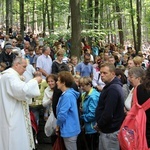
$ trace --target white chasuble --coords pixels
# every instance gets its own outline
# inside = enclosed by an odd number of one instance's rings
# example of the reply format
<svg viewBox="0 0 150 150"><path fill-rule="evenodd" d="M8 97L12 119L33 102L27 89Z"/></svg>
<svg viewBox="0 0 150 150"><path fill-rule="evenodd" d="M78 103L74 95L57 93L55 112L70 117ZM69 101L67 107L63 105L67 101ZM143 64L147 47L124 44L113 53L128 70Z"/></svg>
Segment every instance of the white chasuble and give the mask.
<svg viewBox="0 0 150 150"><path fill-rule="evenodd" d="M33 137L32 132L30 119L29 112L29 105L28 107L29 102L33 97L41 95L40 94L40 93L37 81L33 79L26 83L20 79L20 76L14 69L10 68L6 70L5 70L2 75L0 81L0 150L32 150L34 147Z"/></svg>

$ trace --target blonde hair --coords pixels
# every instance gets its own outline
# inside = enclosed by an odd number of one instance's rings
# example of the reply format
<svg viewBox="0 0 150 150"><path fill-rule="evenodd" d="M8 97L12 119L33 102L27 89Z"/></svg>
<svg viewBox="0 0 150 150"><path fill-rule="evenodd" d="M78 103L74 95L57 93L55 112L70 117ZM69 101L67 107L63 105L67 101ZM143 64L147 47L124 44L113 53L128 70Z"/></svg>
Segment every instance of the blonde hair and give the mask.
<svg viewBox="0 0 150 150"><path fill-rule="evenodd" d="M58 50L56 54L57 56L61 56L62 54L62 57L65 53L66 52L62 49Z"/></svg>
<svg viewBox="0 0 150 150"><path fill-rule="evenodd" d="M79 81L79 83L85 85L89 85L89 83L92 87L92 79L89 77L81 77Z"/></svg>
<svg viewBox="0 0 150 150"><path fill-rule="evenodd" d="M139 65L140 67L143 61L143 58L139 56L135 56L133 59L134 64L137 66Z"/></svg>
<svg viewBox="0 0 150 150"><path fill-rule="evenodd" d="M78 59L78 57L74 55L72 55L71 58L71 60L76 59Z"/></svg>
<svg viewBox="0 0 150 150"><path fill-rule="evenodd" d="M80 79L82 77L79 75L74 75L73 78L76 79Z"/></svg>

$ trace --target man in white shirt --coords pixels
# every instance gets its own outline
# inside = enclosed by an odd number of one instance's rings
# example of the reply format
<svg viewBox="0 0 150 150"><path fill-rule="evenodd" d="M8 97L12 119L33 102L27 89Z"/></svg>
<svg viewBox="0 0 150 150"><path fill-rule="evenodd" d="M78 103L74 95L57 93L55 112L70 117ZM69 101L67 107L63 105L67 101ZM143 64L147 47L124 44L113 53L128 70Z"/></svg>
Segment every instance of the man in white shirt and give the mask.
<svg viewBox="0 0 150 150"><path fill-rule="evenodd" d="M50 56L50 51L51 53L50 47L43 47L42 51L42 55L38 57L36 65L36 69L42 73L42 78L45 79L47 75L48 76L50 73L51 75L52 65L52 60Z"/></svg>

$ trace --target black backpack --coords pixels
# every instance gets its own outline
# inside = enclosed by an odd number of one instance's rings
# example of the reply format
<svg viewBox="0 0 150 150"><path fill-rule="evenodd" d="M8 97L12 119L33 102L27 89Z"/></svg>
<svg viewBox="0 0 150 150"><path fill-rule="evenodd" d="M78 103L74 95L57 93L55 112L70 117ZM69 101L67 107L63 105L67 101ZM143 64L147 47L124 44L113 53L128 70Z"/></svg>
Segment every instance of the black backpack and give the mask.
<svg viewBox="0 0 150 150"><path fill-rule="evenodd" d="M63 62L63 63L58 65L58 72L65 71L69 71L69 68L67 64Z"/></svg>

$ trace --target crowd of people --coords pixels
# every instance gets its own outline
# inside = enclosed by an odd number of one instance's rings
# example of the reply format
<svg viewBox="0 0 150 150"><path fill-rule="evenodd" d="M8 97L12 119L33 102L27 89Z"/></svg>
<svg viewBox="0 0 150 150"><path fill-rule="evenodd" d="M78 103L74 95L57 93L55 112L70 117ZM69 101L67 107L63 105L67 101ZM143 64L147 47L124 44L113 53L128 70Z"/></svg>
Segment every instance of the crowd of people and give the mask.
<svg viewBox="0 0 150 150"><path fill-rule="evenodd" d="M1 50L0 57L0 123L0 149L8 150L12 149L19 150L30 150L35 149L35 142L33 137L29 112L32 111L35 117L37 125L39 124L39 110L31 106L36 105L43 105L45 111L43 117L46 122L52 111L57 121L56 124L55 134L51 136L52 140L52 146L55 142L57 136L61 136L67 150L111 150L119 150L120 147L117 135L125 116L132 106L132 98L134 89L137 87L137 95L139 103L140 104L144 103L150 96L150 51L144 52L140 50L137 54L133 48L134 47L129 46L126 48L118 46L114 44L106 44L100 40L96 45L92 41L91 46L86 39L81 42L81 57L78 59L76 55L71 55L71 51L67 45L68 43L61 40L55 42L51 47L43 42L36 35L26 36L24 39L19 35L10 39L8 35L4 37L4 46ZM148 145L150 148L150 109L145 112L147 117L146 130L146 136Z"/></svg>

